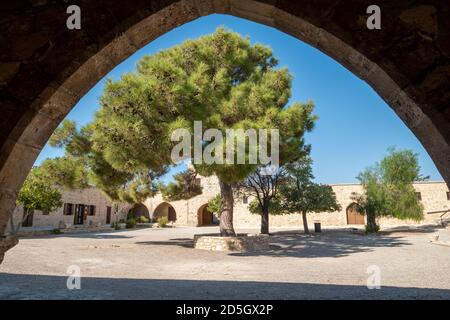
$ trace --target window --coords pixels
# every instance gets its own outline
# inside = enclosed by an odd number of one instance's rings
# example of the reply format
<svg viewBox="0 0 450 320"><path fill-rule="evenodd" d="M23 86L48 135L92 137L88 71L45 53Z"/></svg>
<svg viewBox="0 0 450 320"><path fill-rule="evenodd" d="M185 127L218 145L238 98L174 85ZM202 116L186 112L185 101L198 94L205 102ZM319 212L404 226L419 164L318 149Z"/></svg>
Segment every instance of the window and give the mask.
<svg viewBox="0 0 450 320"><path fill-rule="evenodd" d="M201 186L201 178L196 178L195 181L195 185L197 186Z"/></svg>
<svg viewBox="0 0 450 320"><path fill-rule="evenodd" d="M63 212L64 215L72 215L73 213L74 205L71 203L64 203L64 207Z"/></svg>
<svg viewBox="0 0 450 320"><path fill-rule="evenodd" d="M90 205L88 211L89 209L88 214L88 215L93 216L95 215L95 211L96 207L94 205Z"/></svg>
<svg viewBox="0 0 450 320"><path fill-rule="evenodd" d="M243 196L243 204L247 204L248 202L248 196Z"/></svg>
<svg viewBox="0 0 450 320"><path fill-rule="evenodd" d="M423 200L422 199L421 192L416 192L416 196L419 201Z"/></svg>
<svg viewBox="0 0 450 320"><path fill-rule="evenodd" d="M450 192L446 192L447 197L447 201L448 199L450 202Z"/></svg>

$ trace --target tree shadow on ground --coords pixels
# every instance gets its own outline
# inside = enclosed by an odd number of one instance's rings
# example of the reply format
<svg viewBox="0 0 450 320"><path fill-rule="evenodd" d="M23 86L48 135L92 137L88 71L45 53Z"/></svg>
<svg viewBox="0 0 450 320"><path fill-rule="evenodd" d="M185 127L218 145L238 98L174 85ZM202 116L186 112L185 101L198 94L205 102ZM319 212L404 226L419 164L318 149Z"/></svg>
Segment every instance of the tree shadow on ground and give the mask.
<svg viewBox="0 0 450 320"><path fill-rule="evenodd" d="M404 237L387 236L379 234L377 235L368 235L337 232L335 233L309 234L293 233L276 233L271 235L269 239L269 249L252 252L234 252L229 254L235 256L260 256L283 257L308 258L341 257L357 253L373 251L376 247L395 247L411 245Z"/></svg>
<svg viewBox="0 0 450 320"><path fill-rule="evenodd" d="M307 235L302 233L289 231L290 232L279 232L271 234L269 241L270 245L268 250L252 252L223 252L229 255L245 257L260 256L283 257L308 258L333 257L341 257L356 253L373 251L376 247L395 247L411 245L405 237L386 235L373 235L355 234L348 232L333 232ZM169 251L169 246L177 246L187 248L193 248L193 238L174 238L169 240L153 241L147 241L135 242L139 245L158 246L167 246Z"/></svg>
<svg viewBox="0 0 450 320"><path fill-rule="evenodd" d="M102 231L88 232L90 231L82 232L70 232L58 234L50 234L30 236L20 236L19 239L37 239L37 238L41 239L62 238L74 238L97 239L129 239L135 236L125 235L120 233L125 233L131 229L125 229L123 230L118 230L112 231L108 230L106 231Z"/></svg>
<svg viewBox="0 0 450 320"><path fill-rule="evenodd" d="M172 246L179 246L189 248L193 248L193 239L191 238L176 238L166 241L148 241L136 242L136 244L141 245L153 245Z"/></svg>
<svg viewBox="0 0 450 320"><path fill-rule="evenodd" d="M200 299L204 300L211 299L288 299L383 299L387 300L398 299L450 299L450 290L446 289L382 286L380 290L368 289L366 285L348 285L280 282L205 280L144 279L98 278L94 277L81 277L81 290L67 290L67 276L56 276L0 273L0 299L131 299Z"/></svg>
<svg viewBox="0 0 450 320"><path fill-rule="evenodd" d="M401 226L391 227L384 230L381 230L379 233L383 235L404 234L422 234L433 233L439 230L445 230L446 227L441 225L433 224L427 224L429 225L413 226Z"/></svg>

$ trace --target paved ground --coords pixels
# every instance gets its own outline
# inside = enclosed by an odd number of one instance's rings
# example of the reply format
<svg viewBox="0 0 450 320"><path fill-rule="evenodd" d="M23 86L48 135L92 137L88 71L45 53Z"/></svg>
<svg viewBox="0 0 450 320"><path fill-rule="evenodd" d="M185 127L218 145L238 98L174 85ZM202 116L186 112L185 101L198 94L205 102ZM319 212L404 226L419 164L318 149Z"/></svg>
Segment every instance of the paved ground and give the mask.
<svg viewBox="0 0 450 320"><path fill-rule="evenodd" d="M192 249L193 233L217 232L217 228L177 228L170 229L146 229L79 234L72 234L21 239L19 245L9 251L0 267L0 299L7 299L234 299L370 299L374 298L389 299L450 299L450 247L430 244L430 235L439 233L442 240L450 240L450 229L434 229L418 232L397 232L374 236L366 236L345 231L327 230L321 235L284 234L279 232L271 237L271 251L247 254L236 253L211 252ZM78 265L81 270L81 290L68 290L66 286L67 278L67 268L71 265ZM367 268L372 265L378 265L381 271L381 290L368 290L367 285Z"/></svg>

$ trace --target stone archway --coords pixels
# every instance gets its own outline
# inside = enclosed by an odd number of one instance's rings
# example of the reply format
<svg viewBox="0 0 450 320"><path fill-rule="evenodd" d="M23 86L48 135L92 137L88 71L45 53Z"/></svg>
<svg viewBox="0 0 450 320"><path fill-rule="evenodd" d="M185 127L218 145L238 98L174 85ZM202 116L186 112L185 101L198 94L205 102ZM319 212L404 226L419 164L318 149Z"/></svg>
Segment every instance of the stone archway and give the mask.
<svg viewBox="0 0 450 320"><path fill-rule="evenodd" d="M167 217L168 220L173 222L177 221L176 212L173 206L167 202L163 202L157 206L154 211L152 217L155 222L158 218L163 217Z"/></svg>
<svg viewBox="0 0 450 320"><path fill-rule="evenodd" d="M172 0L161 2L150 2L146 0L114 1L99 0L82 3L82 30L70 31L65 27L67 3L40 2L28 7L22 2L0 4L0 36L3 50L0 54L0 100L2 113L0 127L0 235L4 233L9 216L13 211L17 193L40 151L54 130L81 97L110 70L137 50L173 28L199 17L215 13L229 14L277 28L317 48L336 60L372 87L391 107L422 143L447 183L450 184L450 96L449 92L450 74L450 4L436 0L427 0L421 5L410 7L410 2L394 1L382 3L382 30L367 30L366 25L366 9L372 1L305 0L300 2L251 0Z"/></svg>
<svg viewBox="0 0 450 320"><path fill-rule="evenodd" d="M203 204L197 211L197 226L209 226L214 225L214 214L209 211L208 210L208 204Z"/></svg>
<svg viewBox="0 0 450 320"><path fill-rule="evenodd" d="M347 224L350 225L364 225L365 223L365 215L363 214L358 213L356 209L357 204L356 203L352 203L346 207L346 214Z"/></svg>
<svg viewBox="0 0 450 320"><path fill-rule="evenodd" d="M143 204L141 203L135 203L131 209L130 209L135 219L137 219L141 216L143 216L149 219L150 219L150 216L148 208Z"/></svg>

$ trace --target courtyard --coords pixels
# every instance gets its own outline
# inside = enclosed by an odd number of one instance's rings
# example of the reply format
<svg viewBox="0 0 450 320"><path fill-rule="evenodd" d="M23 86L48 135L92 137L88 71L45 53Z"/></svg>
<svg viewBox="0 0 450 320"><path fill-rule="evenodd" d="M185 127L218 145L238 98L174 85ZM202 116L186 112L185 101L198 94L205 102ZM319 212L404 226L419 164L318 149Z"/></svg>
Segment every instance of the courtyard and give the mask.
<svg viewBox="0 0 450 320"><path fill-rule="evenodd" d="M321 234L304 235L293 229L274 229L270 239L270 250L262 252L241 253L235 252L214 252L192 249L193 234L218 232L218 227L177 227L173 228L148 228L92 233L67 234L22 238L17 246L8 251L0 268L0 299L418 299L450 299L449 262L450 247L431 243L431 237L438 234L443 242L450 240L450 228L425 228L406 231L388 230L377 235L366 236L359 231L348 229L327 229ZM67 290L68 266L79 266L81 273L81 290ZM367 289L367 267L377 265L381 272L381 289ZM259 230L237 229L238 232L256 232Z"/></svg>

